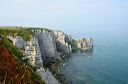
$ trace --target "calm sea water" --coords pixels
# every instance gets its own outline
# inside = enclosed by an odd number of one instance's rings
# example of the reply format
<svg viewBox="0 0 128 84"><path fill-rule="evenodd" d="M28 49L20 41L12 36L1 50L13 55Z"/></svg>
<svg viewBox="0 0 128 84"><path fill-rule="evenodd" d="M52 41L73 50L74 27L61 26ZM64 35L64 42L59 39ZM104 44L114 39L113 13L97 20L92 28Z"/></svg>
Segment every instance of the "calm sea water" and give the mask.
<svg viewBox="0 0 128 84"><path fill-rule="evenodd" d="M128 84L128 38L126 34L122 30L122 35L118 33L116 36L116 34L109 37L107 37L103 39L95 39L95 43L93 51L92 51L85 53L76 53L72 54L72 55L69 62L67 62L65 66L63 68L64 73L66 74L67 78L69 78L73 80L73 84Z"/></svg>

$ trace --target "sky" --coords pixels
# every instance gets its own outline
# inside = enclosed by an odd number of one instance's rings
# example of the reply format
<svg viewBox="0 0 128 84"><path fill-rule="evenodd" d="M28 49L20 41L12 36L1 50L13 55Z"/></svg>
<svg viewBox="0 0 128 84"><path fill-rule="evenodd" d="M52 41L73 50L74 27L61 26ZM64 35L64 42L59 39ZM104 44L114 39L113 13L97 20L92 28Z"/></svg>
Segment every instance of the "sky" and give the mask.
<svg viewBox="0 0 128 84"><path fill-rule="evenodd" d="M128 28L128 0L0 0L0 26L16 26L43 27L47 28L60 30L65 32L65 33L69 34L75 38L86 37L94 37L95 35L100 36L107 32L111 34L116 31L115 30L119 32L119 31L126 30L128 31L127 26Z"/></svg>

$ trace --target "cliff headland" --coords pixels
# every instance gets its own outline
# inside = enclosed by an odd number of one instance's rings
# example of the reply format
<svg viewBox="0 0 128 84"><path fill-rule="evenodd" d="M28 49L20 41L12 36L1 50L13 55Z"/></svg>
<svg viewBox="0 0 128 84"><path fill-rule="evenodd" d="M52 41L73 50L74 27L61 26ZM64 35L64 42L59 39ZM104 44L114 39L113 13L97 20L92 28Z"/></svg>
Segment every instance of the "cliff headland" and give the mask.
<svg viewBox="0 0 128 84"><path fill-rule="evenodd" d="M65 79L64 74L59 71L59 67L58 66L62 65L64 61L67 61L70 56L71 53L79 51L85 51L93 48L93 39L91 38L83 38L79 40L77 40L73 39L70 35L68 35L61 31L56 30L52 30L44 28L34 28L16 27L0 27L0 62L4 61L6 67L3 68L4 64L0 63L0 71L4 71L2 72L0 72L0 80L1 84L3 82L9 83L10 80L10 82L19 83L19 80L21 83L25 83L30 82L33 84L40 84L44 83L49 84L66 84L66 80ZM12 66L14 67L16 71L11 74L11 70L12 70L10 66ZM25 70L19 70L22 66L24 69ZM11 77L14 75L15 78ZM9 61L6 60L7 57ZM29 79L24 79L27 77ZM14 60L12 61L9 60Z"/></svg>

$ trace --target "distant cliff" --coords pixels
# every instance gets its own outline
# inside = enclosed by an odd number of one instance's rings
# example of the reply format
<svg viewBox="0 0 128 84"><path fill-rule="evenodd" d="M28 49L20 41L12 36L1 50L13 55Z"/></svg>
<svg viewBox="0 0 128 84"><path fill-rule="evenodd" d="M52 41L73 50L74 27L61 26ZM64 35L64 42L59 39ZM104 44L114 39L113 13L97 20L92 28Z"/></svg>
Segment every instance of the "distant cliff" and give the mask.
<svg viewBox="0 0 128 84"><path fill-rule="evenodd" d="M93 39L91 38L81 38L83 39L78 39L80 40L76 41L77 47L78 48L81 50L87 50L91 48L93 48Z"/></svg>

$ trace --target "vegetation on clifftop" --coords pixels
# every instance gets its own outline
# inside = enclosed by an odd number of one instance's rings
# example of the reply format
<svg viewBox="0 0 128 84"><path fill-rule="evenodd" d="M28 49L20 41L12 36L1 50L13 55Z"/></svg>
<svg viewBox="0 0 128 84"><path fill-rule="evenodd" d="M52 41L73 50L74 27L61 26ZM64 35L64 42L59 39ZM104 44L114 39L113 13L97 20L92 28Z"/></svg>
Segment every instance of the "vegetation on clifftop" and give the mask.
<svg viewBox="0 0 128 84"><path fill-rule="evenodd" d="M27 32L27 29L20 27L0 27L0 35L7 37L5 36L10 35L11 35L15 37L16 36L20 36L24 39L23 40L27 41L31 39L32 37L32 36L29 32L28 30Z"/></svg>

